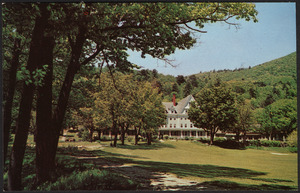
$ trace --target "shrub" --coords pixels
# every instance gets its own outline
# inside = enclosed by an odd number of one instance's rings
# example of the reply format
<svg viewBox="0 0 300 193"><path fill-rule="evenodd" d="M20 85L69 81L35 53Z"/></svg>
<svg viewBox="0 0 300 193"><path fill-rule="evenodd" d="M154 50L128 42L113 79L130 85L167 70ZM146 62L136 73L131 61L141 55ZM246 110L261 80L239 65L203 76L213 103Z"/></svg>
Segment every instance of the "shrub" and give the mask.
<svg viewBox="0 0 300 193"><path fill-rule="evenodd" d="M214 140L214 142L222 142L226 141L226 139L222 137L215 137ZM230 140L230 139L229 138L229 140Z"/></svg>
<svg viewBox="0 0 300 193"><path fill-rule="evenodd" d="M291 147L297 147L297 141L298 137L297 134L297 130L294 130L287 138L287 144Z"/></svg>
<svg viewBox="0 0 300 193"><path fill-rule="evenodd" d="M152 140L154 140L158 139L158 135L153 135L152 138Z"/></svg>
<svg viewBox="0 0 300 193"><path fill-rule="evenodd" d="M170 140L174 140L174 137L169 137Z"/></svg>
<svg viewBox="0 0 300 193"><path fill-rule="evenodd" d="M163 135L163 139L168 140L169 138L169 136L167 135Z"/></svg>
<svg viewBox="0 0 300 193"><path fill-rule="evenodd" d="M199 141L203 143L209 143L211 141L207 138L200 138Z"/></svg>
<svg viewBox="0 0 300 193"><path fill-rule="evenodd" d="M90 141L90 134L88 130L84 129L85 130L80 130L77 135L78 137L82 139L82 141Z"/></svg>
<svg viewBox="0 0 300 193"><path fill-rule="evenodd" d="M49 182L42 185L38 187L38 190L47 190L45 191L54 190L132 190L136 189L137 185L132 181L118 174L103 170L103 171L96 169L92 169L94 170L89 170L81 172L75 171L69 176L64 176L60 178L54 183Z"/></svg>
<svg viewBox="0 0 300 193"><path fill-rule="evenodd" d="M189 140L189 137L187 136L186 135L185 140Z"/></svg>
<svg viewBox="0 0 300 193"><path fill-rule="evenodd" d="M100 141L108 141L110 139L108 137L104 136L103 135L100 139Z"/></svg>
<svg viewBox="0 0 300 193"><path fill-rule="evenodd" d="M288 147L288 150L292 153L297 153L298 151L297 147Z"/></svg>
<svg viewBox="0 0 300 193"><path fill-rule="evenodd" d="M280 147L282 146L282 142L281 141L269 140L250 140L247 142L247 146L257 146L272 147Z"/></svg>
<svg viewBox="0 0 300 193"><path fill-rule="evenodd" d="M135 137L129 136L128 135L127 140L128 142L132 142L134 138Z"/></svg>

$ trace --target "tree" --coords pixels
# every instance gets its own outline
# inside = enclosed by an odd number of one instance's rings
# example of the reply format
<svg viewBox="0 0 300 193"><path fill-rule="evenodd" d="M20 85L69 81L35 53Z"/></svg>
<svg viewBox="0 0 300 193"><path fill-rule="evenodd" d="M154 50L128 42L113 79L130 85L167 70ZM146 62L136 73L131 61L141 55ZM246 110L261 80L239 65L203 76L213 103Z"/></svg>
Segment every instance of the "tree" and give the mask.
<svg viewBox="0 0 300 193"><path fill-rule="evenodd" d="M261 125L262 128L265 133L269 134L269 138L271 139L275 137L276 135L281 134L286 137L293 131L297 128L297 101L294 99L281 99L277 101L268 106L260 113L258 117L258 121Z"/></svg>
<svg viewBox="0 0 300 193"><path fill-rule="evenodd" d="M246 101L242 99L242 100L237 102L237 122L235 126L236 138L237 142L239 140L240 136L240 132L243 132L243 141L245 144L246 140L246 135L249 130L250 132L250 126L254 123L253 116L253 112L252 107L250 101Z"/></svg>
<svg viewBox="0 0 300 193"><path fill-rule="evenodd" d="M137 138L139 134L144 133L146 136L148 145L151 145L152 134L156 132L159 127L165 123L166 117L162 103L162 97L158 94L158 90L152 87L150 83L146 82L145 83L141 83L138 87L137 93L134 98L134 103L133 108L131 113L134 118L135 122L133 124L136 129L136 137L135 144L137 144Z"/></svg>
<svg viewBox="0 0 300 193"><path fill-rule="evenodd" d="M66 41L69 45L68 49L61 50L59 54L68 50L68 57L63 58L64 64L68 64L57 101L57 105L53 112L52 129L55 133L54 137L50 137L41 143L50 145L52 149L40 154L50 156L53 166L59 137L66 111L73 81L80 68L95 59L120 71L126 71L136 66L127 60L127 49L141 51L142 58L147 54L156 58L163 59L177 49L190 49L196 42L192 35L192 31L204 33L201 29L205 23L224 22L234 26L227 20L232 18L256 21L257 12L253 4L239 3L145 3L125 3L121 4L111 3L92 3L64 4L60 3L42 4L16 4L4 3L5 21L11 18L16 25L25 23L29 25L26 34L32 34L30 51L26 67L31 75L41 60L42 50L41 43L43 38L50 34L56 40L60 38ZM26 144L27 134L33 97L34 85L24 85L23 97L21 101L19 119L14 145L13 155L21 155L18 158L14 157L11 162L17 174L10 180L15 179L16 185L10 186L20 189L21 164ZM190 27L190 22L195 22L197 29ZM66 44L55 40L55 46ZM20 13L24 11L24 17ZM57 58L56 52L53 58ZM24 6L26 10L20 9ZM17 159L18 164L14 164Z"/></svg>
<svg viewBox="0 0 300 193"><path fill-rule="evenodd" d="M93 116L96 124L102 127L110 128L114 135L114 145L116 148L117 141L117 137L119 132L119 128L123 129L131 125L132 121L131 107L133 102L132 100L133 84L133 75L123 75L119 73L110 74L108 73L103 73L102 78L100 90L94 94L95 103ZM124 132L122 132L123 140L124 138Z"/></svg>
<svg viewBox="0 0 300 193"><path fill-rule="evenodd" d="M192 86L190 82L187 82L184 88L184 97L185 97L191 94L192 90Z"/></svg>
<svg viewBox="0 0 300 193"><path fill-rule="evenodd" d="M181 84L186 82L184 76L183 75L179 75L176 77L176 81L178 85L182 85Z"/></svg>
<svg viewBox="0 0 300 193"><path fill-rule="evenodd" d="M9 190L22 190L21 183L22 164L25 152L26 144L28 133L30 121L30 116L33 99L33 94L35 87L33 80L29 78L24 84L21 102L20 104L18 122L16 133L11 156L8 175L8 186ZM26 68L31 75L39 64L41 66L42 60L40 52L43 48L42 43L44 36L44 31L46 30L50 14L47 8L47 4L40 4L39 7L41 11L41 15L36 17L35 25L33 31L29 55Z"/></svg>
<svg viewBox="0 0 300 193"><path fill-rule="evenodd" d="M193 87L198 87L198 83L197 78L195 75L190 75L192 76L189 76L188 80L191 84Z"/></svg>
<svg viewBox="0 0 300 193"><path fill-rule="evenodd" d="M210 136L210 145L212 145L215 133L219 130L225 131L229 128L233 127L237 120L237 110L235 104L235 98L231 90L227 88L223 84L219 86L214 85L210 88L207 87L202 89L195 97L195 102L192 102L189 111L188 109L188 114L189 118L193 123L197 127L202 128L209 132Z"/></svg>
<svg viewBox="0 0 300 193"><path fill-rule="evenodd" d="M179 88L177 83L175 82L174 84L173 82L172 91L173 92L179 93Z"/></svg>

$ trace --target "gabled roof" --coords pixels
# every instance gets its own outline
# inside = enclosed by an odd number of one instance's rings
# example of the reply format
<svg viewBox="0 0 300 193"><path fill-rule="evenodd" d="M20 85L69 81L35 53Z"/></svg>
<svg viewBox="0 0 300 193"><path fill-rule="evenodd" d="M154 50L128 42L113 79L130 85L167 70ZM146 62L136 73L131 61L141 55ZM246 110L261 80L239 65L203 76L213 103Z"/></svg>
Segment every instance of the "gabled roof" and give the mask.
<svg viewBox="0 0 300 193"><path fill-rule="evenodd" d="M177 112L179 113L183 113L185 108L192 99L194 100L193 96L192 95L188 95L188 96L178 102L178 105L176 107Z"/></svg>
<svg viewBox="0 0 300 193"><path fill-rule="evenodd" d="M173 103L171 102L163 102L164 107L165 105L165 109L166 111L175 110L176 112L176 113L180 114L184 113L185 108L188 104L189 102L194 100L193 96L192 95L188 95L188 96L178 102L178 104L174 107Z"/></svg>

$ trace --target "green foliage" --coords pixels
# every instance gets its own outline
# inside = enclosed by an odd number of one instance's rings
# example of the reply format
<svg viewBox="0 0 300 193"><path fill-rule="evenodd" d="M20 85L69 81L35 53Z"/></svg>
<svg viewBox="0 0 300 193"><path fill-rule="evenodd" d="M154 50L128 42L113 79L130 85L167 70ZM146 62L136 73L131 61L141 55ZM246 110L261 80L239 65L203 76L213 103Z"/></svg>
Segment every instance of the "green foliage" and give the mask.
<svg viewBox="0 0 300 193"><path fill-rule="evenodd" d="M297 130L294 130L289 136L288 134L287 141L288 145L291 147L298 147L298 139Z"/></svg>
<svg viewBox="0 0 300 193"><path fill-rule="evenodd" d="M86 129L79 131L78 136L79 137L83 140L81 141L91 141L91 137L90 132Z"/></svg>
<svg viewBox="0 0 300 193"><path fill-rule="evenodd" d="M235 97L230 89L226 88L224 84L220 84L216 81L211 87L207 87L202 89L195 97L195 102L192 102L190 108L188 112L189 119L193 122L196 127L201 128L207 128L213 136L217 131L218 129L222 130L226 130L229 128L233 127L237 120L237 110L235 104Z"/></svg>
<svg viewBox="0 0 300 193"><path fill-rule="evenodd" d="M134 139L134 137L128 136L127 139L128 142L132 142Z"/></svg>
<svg viewBox="0 0 300 193"><path fill-rule="evenodd" d="M258 123L260 123L262 128L264 132L269 133L283 133L287 135L289 134L297 128L297 100L295 99L281 99L268 106L263 110L259 112L258 111L257 117Z"/></svg>
<svg viewBox="0 0 300 193"><path fill-rule="evenodd" d="M163 139L168 140L169 138L169 136L168 135L164 135L163 138Z"/></svg>
<svg viewBox="0 0 300 193"><path fill-rule="evenodd" d="M281 141L269 140L249 140L248 142L247 140L247 144L250 146L257 146L272 147L280 147L282 146L282 142Z"/></svg>
<svg viewBox="0 0 300 193"><path fill-rule="evenodd" d="M45 184L39 187L38 190L47 191L51 191L58 190L62 191L71 190L131 190L136 189L137 185L130 180L118 174L114 173L104 170L93 169L91 170L87 170L82 172L74 171L71 175L64 177L59 178L56 182L52 183Z"/></svg>

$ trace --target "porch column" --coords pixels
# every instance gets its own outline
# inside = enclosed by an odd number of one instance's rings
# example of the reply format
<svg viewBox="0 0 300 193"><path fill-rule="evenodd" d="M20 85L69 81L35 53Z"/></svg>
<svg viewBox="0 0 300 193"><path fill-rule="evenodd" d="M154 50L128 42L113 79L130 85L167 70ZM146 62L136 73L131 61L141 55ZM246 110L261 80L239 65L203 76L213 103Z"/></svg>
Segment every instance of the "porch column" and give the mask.
<svg viewBox="0 0 300 193"><path fill-rule="evenodd" d="M109 129L109 138L111 138L111 131Z"/></svg>
<svg viewBox="0 0 300 193"><path fill-rule="evenodd" d="M181 138L183 138L183 131L181 129Z"/></svg>
<svg viewBox="0 0 300 193"><path fill-rule="evenodd" d="M169 137L171 137L171 130L169 130Z"/></svg>
<svg viewBox="0 0 300 193"><path fill-rule="evenodd" d="M192 137L192 130L188 131L190 132L190 137Z"/></svg>
<svg viewBox="0 0 300 193"><path fill-rule="evenodd" d="M196 131L196 138L198 138L198 131Z"/></svg>

